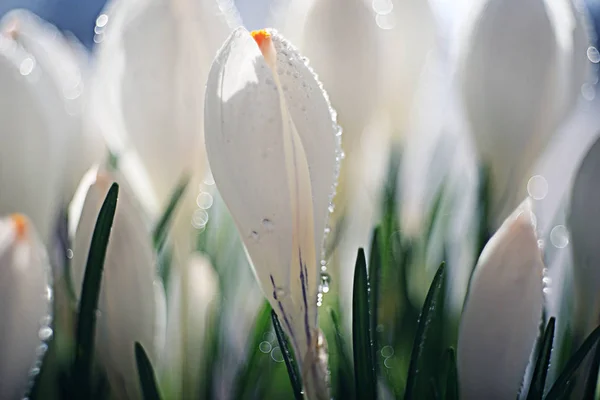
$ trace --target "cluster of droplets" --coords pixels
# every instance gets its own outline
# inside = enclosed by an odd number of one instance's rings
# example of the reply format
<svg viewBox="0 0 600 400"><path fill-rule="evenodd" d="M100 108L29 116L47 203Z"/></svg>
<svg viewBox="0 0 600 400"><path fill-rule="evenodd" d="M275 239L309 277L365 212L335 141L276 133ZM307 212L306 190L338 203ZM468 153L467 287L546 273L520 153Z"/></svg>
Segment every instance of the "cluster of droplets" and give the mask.
<svg viewBox="0 0 600 400"><path fill-rule="evenodd" d="M268 332L263 335L263 341L259 344L259 348L258 348L260 352L266 354L270 354L271 359L275 362L279 363L284 362L283 354L279 346L278 347L277 339L275 334L271 332Z"/></svg>
<svg viewBox="0 0 600 400"><path fill-rule="evenodd" d="M44 292L44 298L47 304L47 314L39 320L39 325L38 336L40 343L36 349L35 359L28 373L28 380L26 394L23 398L23 400L28 400L30 393L41 370L42 362L48 348L48 343L52 338L54 333L52 326L53 319L52 316L53 293L50 281L46 286ZM46 267L46 274L49 280L51 279L51 270Z"/></svg>
<svg viewBox="0 0 600 400"><path fill-rule="evenodd" d="M336 194L341 165L342 160L346 157L342 147L342 128L337 122L337 113L331 104L329 96L315 71L311 66L308 57L301 57L301 60L312 75L317 84L326 103L331 117L331 125L335 140L335 161L333 185L330 191L328 201L328 221L335 209L334 198ZM323 302L323 295L329 292L330 288L331 276L327 273L326 250L326 244L331 228L326 223L320 250L320 283L318 288L317 305L321 306ZM296 47L283 37L279 35L283 48L281 51L282 56L287 57L289 53L296 54L300 54ZM277 35L277 30L270 30L272 35ZM295 60L289 57L289 62L291 63ZM278 71L281 75L285 71ZM281 88L285 91L285 86ZM297 78L299 76L293 75Z"/></svg>
<svg viewBox="0 0 600 400"><path fill-rule="evenodd" d="M108 15L103 13L97 17L96 22L94 29L94 34L93 41L96 43L101 43L104 39L104 32L109 19Z"/></svg>
<svg viewBox="0 0 600 400"><path fill-rule="evenodd" d="M191 222L192 226L200 232L204 231L209 221L209 211L215 201L211 193L214 188L215 182L211 175L209 176L199 185L196 200L196 209L193 213Z"/></svg>

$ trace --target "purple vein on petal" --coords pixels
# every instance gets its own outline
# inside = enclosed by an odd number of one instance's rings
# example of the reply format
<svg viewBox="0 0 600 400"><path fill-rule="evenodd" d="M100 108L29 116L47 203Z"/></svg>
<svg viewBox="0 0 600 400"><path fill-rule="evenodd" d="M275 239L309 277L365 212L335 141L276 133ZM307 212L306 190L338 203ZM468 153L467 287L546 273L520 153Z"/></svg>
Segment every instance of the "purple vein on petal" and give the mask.
<svg viewBox="0 0 600 400"><path fill-rule="evenodd" d="M284 321L285 324L288 330L295 348L298 348L296 339L290 323L289 320L280 300L278 299L276 285L273 277L271 273L270 275L270 279L272 284L273 290L273 298L277 301L279 309L283 317Z"/></svg>

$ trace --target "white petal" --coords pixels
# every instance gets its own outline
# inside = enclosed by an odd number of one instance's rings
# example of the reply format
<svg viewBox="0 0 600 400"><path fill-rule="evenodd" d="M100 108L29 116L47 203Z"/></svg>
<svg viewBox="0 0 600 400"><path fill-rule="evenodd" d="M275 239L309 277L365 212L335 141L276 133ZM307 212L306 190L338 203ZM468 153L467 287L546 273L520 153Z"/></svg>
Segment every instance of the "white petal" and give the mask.
<svg viewBox="0 0 600 400"><path fill-rule="evenodd" d="M312 340L316 323L316 292L318 276L314 242L314 230L309 170L302 140L284 99L279 95L285 90L267 64L257 45L245 29L240 28L232 34L217 56L208 79L205 114L206 145L210 164L216 184L236 223L264 293L278 314L301 360Z"/></svg>
<svg viewBox="0 0 600 400"><path fill-rule="evenodd" d="M591 147L581 163L572 187L568 220L574 260L573 269L576 317L574 322L575 328L583 330L582 334L588 334L598 323L598 312L600 308L600 297L597 292L600 284L600 269L597 263L600 258L600 253L597 240L598 226L600 219L600 188L597 184L600 172L600 140L597 140Z"/></svg>
<svg viewBox="0 0 600 400"><path fill-rule="evenodd" d="M370 8L363 0L320 0L313 3L306 17L302 38L298 45L313 67L326 87L334 107L338 113L340 123L346 132L344 144L346 152L352 151L359 142L360 135L372 116L373 111L377 106L379 83L378 75L380 45L378 28ZM289 18L297 18L294 14Z"/></svg>
<svg viewBox="0 0 600 400"><path fill-rule="evenodd" d="M501 399L515 398L519 390L538 332L541 319L543 296L542 272L544 268L534 226L534 217L528 199L509 216L483 250L473 274L459 329L458 350L458 368L461 398L468 399L496 398Z"/></svg>
<svg viewBox="0 0 600 400"><path fill-rule="evenodd" d="M3 328L0 332L0 349L2 356L0 363L0 398L17 399L23 398L29 385L29 374L43 354L45 347L42 341L50 338L52 331L48 326L50 321L49 314L51 310L49 281L50 265L44 247L30 223L24 216L13 216L0 219L0 318Z"/></svg>
<svg viewBox="0 0 600 400"><path fill-rule="evenodd" d="M566 35L562 34L566 19L551 20L548 3L536 0L517 1L511 0L487 0L479 13L474 17L461 61L459 74L466 110L480 159L491 167L493 191L492 200L493 225L497 227L524 195L528 172L567 111L571 109L574 99L571 92L580 86L580 80L572 78L572 68L563 64L576 58L564 52L563 42Z"/></svg>
<svg viewBox="0 0 600 400"><path fill-rule="evenodd" d="M96 351L101 363L106 366L112 392L121 396L140 397L133 345L136 340L143 345L152 360L155 356L157 314L154 282L156 278L154 253L148 227L125 185L121 185L116 212L105 260L99 304L99 314L97 322ZM86 262L92 235L99 211L112 182L111 178L104 172L98 172L95 181L88 188L75 235L72 240L73 248L72 270L76 296L80 296ZM82 184L89 185L89 181Z"/></svg>
<svg viewBox="0 0 600 400"><path fill-rule="evenodd" d="M326 226L329 219L329 207L334 193L337 176L339 171L341 144L341 130L338 126L335 119L335 112L331 107L328 97L313 70L308 66L305 58L300 54L296 48L275 31L271 31L274 46L277 52L277 69L288 111L300 137L306 156L310 177L313 202L315 248L317 256L321 256Z"/></svg>
<svg viewBox="0 0 600 400"><path fill-rule="evenodd" d="M197 378L205 373L202 369L204 357L207 353L207 334L214 328L212 322L219 293L219 287L218 276L207 258L199 254L194 254L188 261L186 279L182 274L180 269L170 277L169 292L169 318L166 350L161 368L167 383L180 398L191 398L198 397L199 383Z"/></svg>
<svg viewBox="0 0 600 400"><path fill-rule="evenodd" d="M44 242L48 244L58 206L58 199L60 195L64 163L65 133L65 113L61 106L59 93L51 77L38 66L35 56L27 52L11 37L0 34L0 86L2 90L0 97L0 120L2 144L0 148L0 215L21 212L27 214L39 231Z"/></svg>

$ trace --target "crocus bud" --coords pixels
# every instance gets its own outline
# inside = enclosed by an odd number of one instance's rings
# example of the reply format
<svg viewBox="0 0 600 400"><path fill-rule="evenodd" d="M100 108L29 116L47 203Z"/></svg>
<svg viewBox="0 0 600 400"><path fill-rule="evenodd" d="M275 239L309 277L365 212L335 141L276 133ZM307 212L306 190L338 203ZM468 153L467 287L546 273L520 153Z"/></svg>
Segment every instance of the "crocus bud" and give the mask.
<svg viewBox="0 0 600 400"><path fill-rule="evenodd" d="M600 189L597 183L600 176L600 140L597 140L591 147L583 159L573 182L568 220L573 257L573 269L575 305L575 327L582 336L590 333L592 329L600 323L600 297L598 291L600 283L600 251L596 239L598 235L598 223L600 223Z"/></svg>
<svg viewBox="0 0 600 400"><path fill-rule="evenodd" d="M142 217L139 207L125 185L121 185L117 206L106 255L99 299L96 336L96 354L97 358L106 371L112 393L121 398L141 398L134 352L134 342L140 342L154 361L159 340L164 340L165 321L160 321L159 317L164 318L164 305L159 304L160 296L156 297L156 268L155 257L148 225ZM95 168L86 173L70 207L71 230L73 247L72 269L76 296L80 298L85 268L92 236L98 214L112 182L108 174Z"/></svg>
<svg viewBox="0 0 600 400"><path fill-rule="evenodd" d="M0 363L0 399L20 399L24 397L30 385L32 378L39 370L39 363L47 347L43 342L52 336L52 330L49 326L52 294L49 284L50 267L45 248L28 219L19 213L0 219L0 318L2 325L0 332L0 349L2 356Z"/></svg>
<svg viewBox="0 0 600 400"><path fill-rule="evenodd" d="M572 108L585 77L585 63L581 60L587 48L584 29L577 28L580 18L569 0L548 1L532 0L487 0L474 12L469 8L474 17L466 23L458 73L464 105L480 160L490 168L492 228L496 228L524 196L531 167L564 117Z"/></svg>
<svg viewBox="0 0 600 400"><path fill-rule="evenodd" d="M207 352L207 333L211 332L214 327L212 323L219 293L219 284L218 277L208 259L202 255L196 254L190 258L187 267L187 279L183 279L183 275L179 269L170 278L168 312L169 320L167 326L167 345L163 360L163 373L172 393L177 393L180 398L196 398L201 395L199 383L198 376L205 376L206 371L202 368ZM183 285L187 285L187 290L183 290Z"/></svg>
<svg viewBox="0 0 600 400"><path fill-rule="evenodd" d="M22 47L14 38L15 31L0 33L0 103L0 136L2 143L0 149L0 216L17 212L26 213L40 234L43 242L48 244L58 210L66 146L65 123L65 113L60 93L50 75L39 67L36 56Z"/></svg>
<svg viewBox="0 0 600 400"><path fill-rule="evenodd" d="M526 200L508 217L486 245L474 270L460 323L458 343L458 369L461 399L512 399L517 396L531 355L541 322L543 298L543 264L534 225L535 217L531 211L530 201Z"/></svg>
<svg viewBox="0 0 600 400"><path fill-rule="evenodd" d="M64 156L68 167L62 172L64 192L64 200L69 201L83 175L92 164L99 162L106 156L104 143L98 135L92 135L82 130L82 122L81 118L88 61L86 52L82 45L73 37L66 37L53 25L44 21L28 10L13 10L5 15L0 22L0 31L11 37L33 55L37 66L52 83L60 99L55 111L63 124L61 128L67 137L66 145L68 150Z"/></svg>
<svg viewBox="0 0 600 400"><path fill-rule="evenodd" d="M323 389L324 377L315 375L318 368L303 368L305 360L317 361L317 296L322 245L338 168L340 133L321 85L298 51L275 31L266 30L250 33L240 27L226 41L214 61L207 84L205 112L205 138L208 157L215 182L238 228L261 288L277 314L293 346L302 371L312 371L303 377L307 394L311 399L327 396Z"/></svg>
<svg viewBox="0 0 600 400"><path fill-rule="evenodd" d="M232 10L225 2L210 0L193 1L151 0L113 0L108 4L99 21L96 52L97 63L91 85L91 97L88 109L90 129L99 129L104 136L111 151L118 157L121 170L149 213L155 217L167 206L171 193L184 173L193 175L184 199L181 203L176 220L176 244L191 247L192 235L192 217L198 185L206 170L206 158L202 144L204 88L210 65L219 47L230 32L229 24L238 20Z"/></svg>

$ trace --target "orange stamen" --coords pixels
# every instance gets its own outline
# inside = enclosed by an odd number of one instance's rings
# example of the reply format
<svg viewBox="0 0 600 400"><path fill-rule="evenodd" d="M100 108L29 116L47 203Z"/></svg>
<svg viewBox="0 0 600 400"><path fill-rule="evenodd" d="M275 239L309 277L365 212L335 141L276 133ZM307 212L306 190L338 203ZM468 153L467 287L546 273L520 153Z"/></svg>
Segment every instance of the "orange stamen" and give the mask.
<svg viewBox="0 0 600 400"><path fill-rule="evenodd" d="M257 43L261 50L266 43L265 42L271 38L271 34L266 30L264 29L260 29L262 30L256 30L251 32L251 35Z"/></svg>
<svg viewBox="0 0 600 400"><path fill-rule="evenodd" d="M16 234L17 239L22 240L26 238L28 226L27 219L24 215L20 214L16 213L18 214L13 214L9 217L11 218L15 228Z"/></svg>

